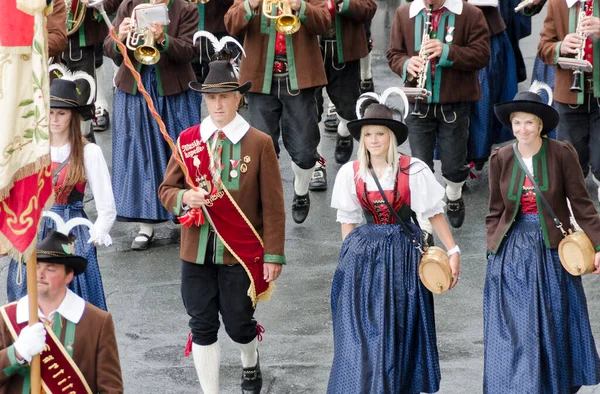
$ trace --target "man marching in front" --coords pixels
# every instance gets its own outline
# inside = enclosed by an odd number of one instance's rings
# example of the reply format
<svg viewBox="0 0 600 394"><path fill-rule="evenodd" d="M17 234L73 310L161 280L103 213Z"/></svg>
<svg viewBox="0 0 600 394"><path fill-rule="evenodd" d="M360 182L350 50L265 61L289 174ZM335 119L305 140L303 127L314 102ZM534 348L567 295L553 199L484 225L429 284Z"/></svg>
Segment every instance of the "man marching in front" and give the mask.
<svg viewBox="0 0 600 394"><path fill-rule="evenodd" d="M41 321L29 327L28 296L0 308L0 394L30 393L30 369L29 364L34 356L41 353L41 370L42 382L47 393L69 392L82 393L123 393L123 384L113 321L111 315L87 302L67 288L73 277L85 272L88 260L73 254L74 237L53 231L38 244L37 257L38 313Z"/></svg>
<svg viewBox="0 0 600 394"><path fill-rule="evenodd" d="M206 394L219 394L220 345L217 337L220 313L228 335L240 347L242 363L242 392L248 394L261 393L262 381L257 345L258 325L253 316L257 302L268 298L284 264L285 216L282 185L277 156L270 137L249 125L237 112L242 95L250 89L250 81L240 86L236 78L232 64L226 60L216 60L210 63L210 70L204 83L190 82L190 88L203 93L209 114L200 124L183 131L178 140L178 155L171 158L162 184L159 189L159 197L165 207L178 217L183 226L181 232L182 283L181 290L184 305L191 318L189 324L191 331L189 343L202 390ZM186 182L184 173L177 160L182 160L189 175L191 186Z"/></svg>
<svg viewBox="0 0 600 394"><path fill-rule="evenodd" d="M417 81L424 78L423 88L430 92L431 96L422 98L421 111L416 110L415 103L411 104L412 114L405 120L409 130L409 141L412 155L425 162L433 171L433 161L436 144L442 167L442 175L446 183L447 213L450 224L455 228L462 227L465 215L465 206L462 196L462 187L468 177L469 169L466 163L470 105L482 97L478 80L478 70L487 67L490 57L489 32L484 14L476 7L460 0L417 0L398 8L394 18L387 57L390 68L407 82L406 86L414 87ZM424 228L431 235L431 226ZM420 220L421 225L428 224Z"/></svg>

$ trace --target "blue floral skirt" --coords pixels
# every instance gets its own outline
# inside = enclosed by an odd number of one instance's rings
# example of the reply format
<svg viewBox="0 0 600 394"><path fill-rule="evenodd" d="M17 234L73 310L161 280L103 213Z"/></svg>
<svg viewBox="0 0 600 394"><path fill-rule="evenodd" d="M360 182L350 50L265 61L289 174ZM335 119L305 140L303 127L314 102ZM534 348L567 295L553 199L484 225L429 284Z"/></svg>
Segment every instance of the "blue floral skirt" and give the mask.
<svg viewBox="0 0 600 394"><path fill-rule="evenodd" d="M172 153L164 139L156 122L153 117L143 96L139 93L132 95L117 89L114 100L114 121L113 126L112 183L117 212L117 219L123 221L156 222L170 220L174 218L161 204L157 194L159 185L162 183L167 165ZM158 81L154 66L144 66L141 72L143 84L152 98L157 111L163 119L170 136L175 143L181 131L201 122L201 94L191 90L169 96L160 96L158 90Z"/></svg>
<svg viewBox="0 0 600 394"><path fill-rule="evenodd" d="M75 293L87 301L101 309L107 310L104 292L97 257L96 249L93 243L87 243L90 236L87 226L75 226L71 231L77 238L75 245L75 255L85 258L88 262L87 267L85 272L76 276L68 287ZM14 259L10 262L7 279L7 294L9 302L15 301L27 295L26 272L25 266L22 267L22 281L20 285L17 285L18 273L18 264ZM65 222L73 218L88 218L83 209L83 201L70 204L56 204L52 206L51 211L62 217ZM40 231L38 234L38 242L46 237L51 229L56 229L55 221L47 217L43 217Z"/></svg>
<svg viewBox="0 0 600 394"><path fill-rule="evenodd" d="M419 255L399 225L383 225L367 224L354 229L344 240L332 285L331 302L334 342L334 356L327 394L404 393L436 392L439 388L440 373L435 330L433 296L421 283L418 275ZM415 235L420 233L416 226L408 224Z"/></svg>
<svg viewBox="0 0 600 394"><path fill-rule="evenodd" d="M484 393L508 394L513 393L574 393L579 385L597 385L600 381L600 363L590 325L586 300L580 277L571 276L561 265L557 250L545 248L538 215L520 215L513 225L498 252L489 256L484 293Z"/></svg>

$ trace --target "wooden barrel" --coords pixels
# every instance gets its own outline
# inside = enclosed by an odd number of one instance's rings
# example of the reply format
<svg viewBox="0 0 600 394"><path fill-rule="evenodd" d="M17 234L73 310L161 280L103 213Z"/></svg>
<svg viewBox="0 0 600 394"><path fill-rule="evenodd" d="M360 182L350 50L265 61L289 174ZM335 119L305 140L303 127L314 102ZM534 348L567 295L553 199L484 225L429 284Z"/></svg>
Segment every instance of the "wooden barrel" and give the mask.
<svg viewBox="0 0 600 394"><path fill-rule="evenodd" d="M441 294L448 290L452 282L452 275L449 263L449 258L446 252L442 249L438 247L432 246L427 249L422 256L419 267L419 273L420 279L424 286L434 294Z"/></svg>
<svg viewBox="0 0 600 394"><path fill-rule="evenodd" d="M594 262L595 250L588 236L583 231L579 231L570 234L563 238L558 247L559 257L563 266L571 275L578 276L589 273L595 270Z"/></svg>

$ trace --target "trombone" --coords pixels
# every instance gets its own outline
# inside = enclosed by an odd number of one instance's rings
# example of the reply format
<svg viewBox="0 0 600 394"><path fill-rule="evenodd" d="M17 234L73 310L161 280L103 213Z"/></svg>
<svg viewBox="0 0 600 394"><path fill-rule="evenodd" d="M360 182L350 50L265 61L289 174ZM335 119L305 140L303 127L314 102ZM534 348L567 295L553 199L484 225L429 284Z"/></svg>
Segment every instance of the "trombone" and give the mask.
<svg viewBox="0 0 600 394"><path fill-rule="evenodd" d="M263 0L263 7L262 11L264 16L270 19L275 19L275 27L278 32L286 35L293 34L299 30L301 26L299 18L293 14L290 4L284 0ZM272 15L274 7L280 12L280 15Z"/></svg>
<svg viewBox="0 0 600 394"><path fill-rule="evenodd" d="M154 47L155 39L149 27L140 28L135 16L137 10L155 6L152 4L139 4L133 9L131 19L132 28L128 33L126 43L127 48L133 51L135 59L141 64L150 65L156 64L160 59L160 52Z"/></svg>

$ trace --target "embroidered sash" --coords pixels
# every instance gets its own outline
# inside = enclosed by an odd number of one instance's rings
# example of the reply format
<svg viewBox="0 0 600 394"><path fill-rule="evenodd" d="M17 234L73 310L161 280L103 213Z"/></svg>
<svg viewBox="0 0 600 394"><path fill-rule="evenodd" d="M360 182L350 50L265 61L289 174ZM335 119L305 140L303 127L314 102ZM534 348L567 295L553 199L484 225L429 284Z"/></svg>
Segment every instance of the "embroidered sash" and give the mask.
<svg viewBox="0 0 600 394"><path fill-rule="evenodd" d="M63 345L54 333L51 327L44 323L46 331L46 346L41 355L41 372L42 386L45 393L50 394L73 394L92 393L83 375ZM14 340L16 341L21 331L28 323L17 324L16 319L16 311L17 303L15 302L0 308L1 313L5 323L9 329Z"/></svg>
<svg viewBox="0 0 600 394"><path fill-rule="evenodd" d="M221 181L218 188L212 187L213 179L209 170L210 158L210 147L200 139L200 126L197 125L182 132L178 141L178 148L181 158L187 167L194 186L207 185L209 193L206 206L207 219L212 225L215 232L226 248L245 269L251 282L247 295L251 298L254 307L258 301L269 299L271 293L274 289L274 282L265 282L263 267L264 245L260 236Z"/></svg>

